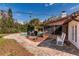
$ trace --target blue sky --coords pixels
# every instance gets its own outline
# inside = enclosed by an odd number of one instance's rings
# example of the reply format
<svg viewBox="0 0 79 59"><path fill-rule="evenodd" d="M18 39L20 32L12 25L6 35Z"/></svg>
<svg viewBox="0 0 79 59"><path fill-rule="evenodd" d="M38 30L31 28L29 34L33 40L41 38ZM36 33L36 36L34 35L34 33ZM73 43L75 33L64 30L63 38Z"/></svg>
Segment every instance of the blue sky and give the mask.
<svg viewBox="0 0 79 59"><path fill-rule="evenodd" d="M78 11L79 9L79 4L77 3L72 3L74 4L70 3L6 3L8 4L3 3L1 4L0 2L0 10L6 10L7 12L8 8L11 8L13 12L13 17L19 21L19 22L28 21L31 19L32 18L39 18L41 21L46 19L52 16L58 16L61 14L61 10L62 12L63 10L67 12L69 14L70 14L75 11ZM29 16L31 15L29 14L28 13L32 13L31 16L31 18ZM23 12L21 13L15 13L17 12ZM27 14L23 14L23 13L27 13Z"/></svg>

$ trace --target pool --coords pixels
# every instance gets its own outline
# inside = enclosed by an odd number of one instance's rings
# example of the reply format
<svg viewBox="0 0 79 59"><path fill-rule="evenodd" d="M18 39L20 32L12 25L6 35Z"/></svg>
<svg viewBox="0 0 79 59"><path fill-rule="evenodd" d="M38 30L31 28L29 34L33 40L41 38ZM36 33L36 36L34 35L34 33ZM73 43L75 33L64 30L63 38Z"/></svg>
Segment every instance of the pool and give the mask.
<svg viewBox="0 0 79 59"><path fill-rule="evenodd" d="M27 33L22 33L21 36L28 36Z"/></svg>

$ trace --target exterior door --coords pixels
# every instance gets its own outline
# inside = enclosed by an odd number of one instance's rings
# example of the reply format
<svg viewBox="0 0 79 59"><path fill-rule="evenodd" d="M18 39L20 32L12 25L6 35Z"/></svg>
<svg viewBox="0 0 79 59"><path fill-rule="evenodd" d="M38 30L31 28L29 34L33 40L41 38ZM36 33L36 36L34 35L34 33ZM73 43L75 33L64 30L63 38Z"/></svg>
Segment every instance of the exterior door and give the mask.
<svg viewBox="0 0 79 59"><path fill-rule="evenodd" d="M75 25L76 26L72 26L72 40L73 42L77 42L77 26Z"/></svg>

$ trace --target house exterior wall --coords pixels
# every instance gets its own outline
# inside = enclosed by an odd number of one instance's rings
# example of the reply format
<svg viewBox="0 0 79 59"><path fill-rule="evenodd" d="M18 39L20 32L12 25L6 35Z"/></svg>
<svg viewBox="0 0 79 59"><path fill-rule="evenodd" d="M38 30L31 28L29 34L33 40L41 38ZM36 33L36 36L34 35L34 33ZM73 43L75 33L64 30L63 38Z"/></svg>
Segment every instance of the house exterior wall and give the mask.
<svg viewBox="0 0 79 59"><path fill-rule="evenodd" d="M78 33L77 37L78 41L77 39L78 43L77 41L78 47L79 50L79 23L77 29L78 27L77 31L77 35Z"/></svg>
<svg viewBox="0 0 79 59"><path fill-rule="evenodd" d="M74 21L69 22L68 27L68 40L79 49L79 22L72 20ZM77 39L77 41L76 43L73 39L73 35L71 34L73 34L72 30L73 32L72 27L75 27L73 26L77 26L77 37L76 35ZM74 38L75 38L75 37L74 36Z"/></svg>

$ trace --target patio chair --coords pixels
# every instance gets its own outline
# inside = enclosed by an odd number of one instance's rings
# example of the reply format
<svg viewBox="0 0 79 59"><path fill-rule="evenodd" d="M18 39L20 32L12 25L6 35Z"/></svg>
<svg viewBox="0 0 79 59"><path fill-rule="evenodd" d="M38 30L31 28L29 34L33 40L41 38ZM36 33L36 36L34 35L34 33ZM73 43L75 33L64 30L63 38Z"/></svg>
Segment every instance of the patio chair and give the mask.
<svg viewBox="0 0 79 59"><path fill-rule="evenodd" d="M43 32L38 32L37 36L39 37L43 37Z"/></svg>
<svg viewBox="0 0 79 59"><path fill-rule="evenodd" d="M55 43L59 46L63 46L66 35L65 33L61 33L63 34L61 36L57 36L57 43Z"/></svg>

